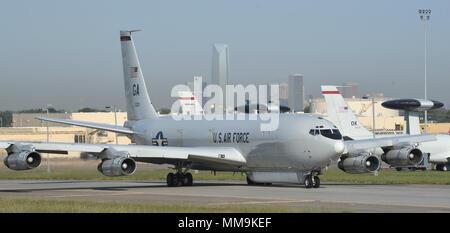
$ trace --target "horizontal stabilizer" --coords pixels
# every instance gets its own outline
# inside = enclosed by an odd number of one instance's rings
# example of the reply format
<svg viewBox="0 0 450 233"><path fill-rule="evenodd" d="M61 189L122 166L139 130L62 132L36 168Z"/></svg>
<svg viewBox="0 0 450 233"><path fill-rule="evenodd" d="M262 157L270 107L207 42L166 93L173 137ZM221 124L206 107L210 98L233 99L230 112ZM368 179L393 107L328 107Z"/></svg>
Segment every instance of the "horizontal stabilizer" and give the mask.
<svg viewBox="0 0 450 233"><path fill-rule="evenodd" d="M41 117L36 117L36 119L52 122L64 124L72 125L90 128L97 129L114 132L118 133L129 134L134 134L134 131L128 128L127 128L120 126L106 124L90 122L72 120L62 119L53 118Z"/></svg>

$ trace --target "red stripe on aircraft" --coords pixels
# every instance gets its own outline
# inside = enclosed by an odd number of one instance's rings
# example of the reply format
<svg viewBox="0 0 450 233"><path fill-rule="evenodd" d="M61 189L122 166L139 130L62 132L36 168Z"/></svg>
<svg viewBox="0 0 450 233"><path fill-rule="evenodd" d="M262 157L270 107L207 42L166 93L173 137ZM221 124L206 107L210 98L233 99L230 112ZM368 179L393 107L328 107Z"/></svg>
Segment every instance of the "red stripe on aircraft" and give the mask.
<svg viewBox="0 0 450 233"><path fill-rule="evenodd" d="M178 99L183 100L194 100L194 97L181 97Z"/></svg>
<svg viewBox="0 0 450 233"><path fill-rule="evenodd" d="M322 94L340 94L339 91L322 91Z"/></svg>

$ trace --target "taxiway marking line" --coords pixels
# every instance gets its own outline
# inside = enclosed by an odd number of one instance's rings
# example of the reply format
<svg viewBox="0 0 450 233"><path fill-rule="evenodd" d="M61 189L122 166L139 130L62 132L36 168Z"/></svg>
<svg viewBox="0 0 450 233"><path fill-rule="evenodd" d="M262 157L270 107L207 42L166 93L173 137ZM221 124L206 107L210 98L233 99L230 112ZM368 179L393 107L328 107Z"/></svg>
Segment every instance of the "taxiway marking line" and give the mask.
<svg viewBox="0 0 450 233"><path fill-rule="evenodd" d="M432 208L449 209L450 211L450 206L441 206L425 205L417 204L397 203L382 203L362 202L344 201L332 200L317 200L317 202L325 203L344 204L353 204L366 205L370 205L383 206L381 205L388 206L392 206L411 207L428 208Z"/></svg>
<svg viewBox="0 0 450 233"><path fill-rule="evenodd" d="M212 206L217 205L238 205L245 204L243 205L261 204L274 204L293 203L302 203L317 202L314 200L288 200L284 201L280 200L281 201L258 201L240 202L233 202L215 203L209 203L207 204Z"/></svg>

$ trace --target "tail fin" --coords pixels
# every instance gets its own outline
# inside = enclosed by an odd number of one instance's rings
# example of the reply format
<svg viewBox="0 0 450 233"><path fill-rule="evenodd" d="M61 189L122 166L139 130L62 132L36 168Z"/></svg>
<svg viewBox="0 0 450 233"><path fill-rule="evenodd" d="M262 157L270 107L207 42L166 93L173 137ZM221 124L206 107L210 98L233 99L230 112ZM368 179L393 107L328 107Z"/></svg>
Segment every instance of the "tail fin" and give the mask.
<svg viewBox="0 0 450 233"><path fill-rule="evenodd" d="M179 98L182 110L182 113L188 115L201 115L203 114L203 110L200 104L195 98L192 92L193 91L180 91L179 94Z"/></svg>
<svg viewBox="0 0 450 233"><path fill-rule="evenodd" d="M128 121L135 121L145 119L150 119L154 120L158 118L158 115L151 103L147 90L135 48L131 35L132 31L120 31L120 37L122 52L124 79L124 83L126 100Z"/></svg>
<svg viewBox="0 0 450 233"><path fill-rule="evenodd" d="M341 134L352 139L359 139L372 138L373 134L365 128L363 127L347 104L342 96L335 86L321 86L322 93L324 96L327 108L328 115L330 120L341 130Z"/></svg>

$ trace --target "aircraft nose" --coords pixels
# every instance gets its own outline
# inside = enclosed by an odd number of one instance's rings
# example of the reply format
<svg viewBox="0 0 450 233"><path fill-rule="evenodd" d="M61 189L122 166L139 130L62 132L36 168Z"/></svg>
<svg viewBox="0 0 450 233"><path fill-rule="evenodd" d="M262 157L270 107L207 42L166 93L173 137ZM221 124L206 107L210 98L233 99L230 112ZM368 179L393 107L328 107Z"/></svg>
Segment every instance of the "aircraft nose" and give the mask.
<svg viewBox="0 0 450 233"><path fill-rule="evenodd" d="M337 154L341 154L343 153L345 149L345 145L344 145L343 141L337 141L334 145L334 149Z"/></svg>

